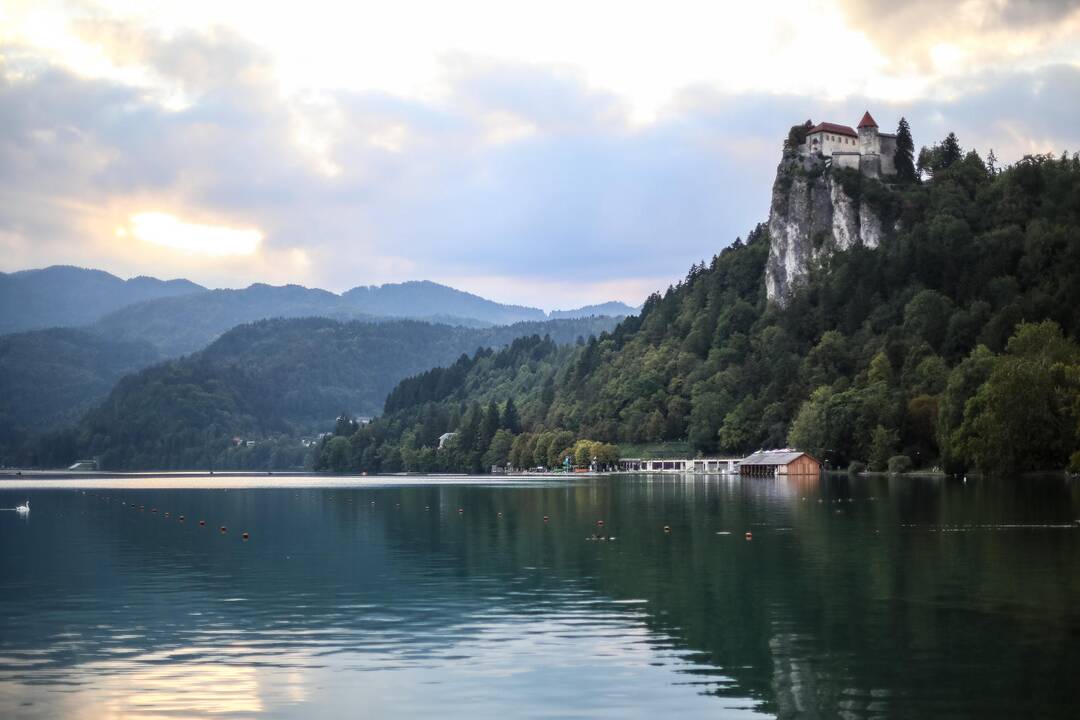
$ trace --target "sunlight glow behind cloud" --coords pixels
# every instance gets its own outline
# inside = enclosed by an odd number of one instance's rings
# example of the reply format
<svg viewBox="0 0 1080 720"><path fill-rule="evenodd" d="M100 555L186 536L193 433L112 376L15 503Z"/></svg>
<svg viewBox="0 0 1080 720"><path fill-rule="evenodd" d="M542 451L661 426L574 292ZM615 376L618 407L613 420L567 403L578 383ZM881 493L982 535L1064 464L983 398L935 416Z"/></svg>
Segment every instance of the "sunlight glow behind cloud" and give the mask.
<svg viewBox="0 0 1080 720"><path fill-rule="evenodd" d="M781 0L765 3L592 1L423 0L281 3L208 0L0 0L0 270L70 262L136 274L186 273L204 284L234 285L254 281L305 282L339 291L360 284L431 278L511 302L566 306L615 299L636 304L765 219L781 139L791 125L809 118L854 124L868 108L886 130L906 116L918 147L956 130L964 146L1012 163L1023 154L1080 149L1080 0Z"/></svg>
<svg viewBox="0 0 1080 720"><path fill-rule="evenodd" d="M142 241L183 251L190 254L201 254L213 256L248 255L255 253L264 236L257 228L237 229L219 226L202 225L183 221L169 214L157 212L143 212L130 217L131 235ZM123 238L127 232L125 228L119 228L116 235Z"/></svg>

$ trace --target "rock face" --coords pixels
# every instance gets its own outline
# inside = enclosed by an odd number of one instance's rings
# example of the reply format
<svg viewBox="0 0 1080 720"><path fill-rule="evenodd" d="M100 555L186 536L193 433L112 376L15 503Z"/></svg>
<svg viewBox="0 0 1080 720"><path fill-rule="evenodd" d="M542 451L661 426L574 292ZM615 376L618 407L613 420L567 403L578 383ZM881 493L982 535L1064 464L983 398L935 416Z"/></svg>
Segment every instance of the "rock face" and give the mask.
<svg viewBox="0 0 1080 720"><path fill-rule="evenodd" d="M807 273L813 264L829 254L857 246L876 247L883 241L885 234L882 223L866 202L849 196L834 170L786 158L779 167L773 187L769 220L770 250L766 268L766 286L768 299L783 305L794 287Z"/></svg>

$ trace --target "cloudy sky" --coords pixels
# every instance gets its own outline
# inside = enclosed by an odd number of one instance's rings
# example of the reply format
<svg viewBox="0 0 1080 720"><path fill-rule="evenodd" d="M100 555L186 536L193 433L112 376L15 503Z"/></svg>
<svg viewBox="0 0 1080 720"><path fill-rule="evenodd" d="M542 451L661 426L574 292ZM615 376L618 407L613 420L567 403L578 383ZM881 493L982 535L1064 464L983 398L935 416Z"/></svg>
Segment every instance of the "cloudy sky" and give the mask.
<svg viewBox="0 0 1080 720"><path fill-rule="evenodd" d="M339 291L361 284L429 278L498 299L550 308L614 299L638 303L767 218L771 182L786 129L808 118L855 124L866 108L890 131L902 113L912 124L917 146L956 130L963 145L1011 162L1027 153L1080 151L1080 0L688 2L468 0L280 3L219 0L77 2L5 0L0 6L0 271L63 263L102 268L123 276L185 277L216 287L293 282Z"/></svg>

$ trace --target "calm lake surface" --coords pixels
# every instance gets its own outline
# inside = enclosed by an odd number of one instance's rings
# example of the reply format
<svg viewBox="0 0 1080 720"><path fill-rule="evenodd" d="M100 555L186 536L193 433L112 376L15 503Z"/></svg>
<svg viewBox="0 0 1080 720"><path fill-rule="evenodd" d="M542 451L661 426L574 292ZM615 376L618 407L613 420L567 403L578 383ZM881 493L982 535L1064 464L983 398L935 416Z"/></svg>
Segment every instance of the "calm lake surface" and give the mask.
<svg viewBox="0 0 1080 720"><path fill-rule="evenodd" d="M247 478L51 481L0 484L0 508L31 501L29 517L0 511L0 718L82 718L279 717L284 718L491 717L1077 718L1080 705L1080 483L1056 479L1007 482L828 477L821 481L651 476L563 480ZM613 543L590 540L599 519Z"/></svg>

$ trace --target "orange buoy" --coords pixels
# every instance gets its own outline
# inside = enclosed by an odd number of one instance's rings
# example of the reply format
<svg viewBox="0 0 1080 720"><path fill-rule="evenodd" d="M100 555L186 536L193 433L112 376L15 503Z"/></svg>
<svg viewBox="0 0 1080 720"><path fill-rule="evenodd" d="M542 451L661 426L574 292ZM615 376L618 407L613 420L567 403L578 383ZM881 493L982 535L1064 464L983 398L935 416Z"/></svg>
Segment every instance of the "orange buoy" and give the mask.
<svg viewBox="0 0 1080 720"><path fill-rule="evenodd" d="M243 532L242 535L243 540L245 540L245 541L249 539L249 533L247 532Z"/></svg>
<svg viewBox="0 0 1080 720"><path fill-rule="evenodd" d="M745 533L745 539L749 541L750 540L752 540L752 533L748 531L748 532Z"/></svg>

